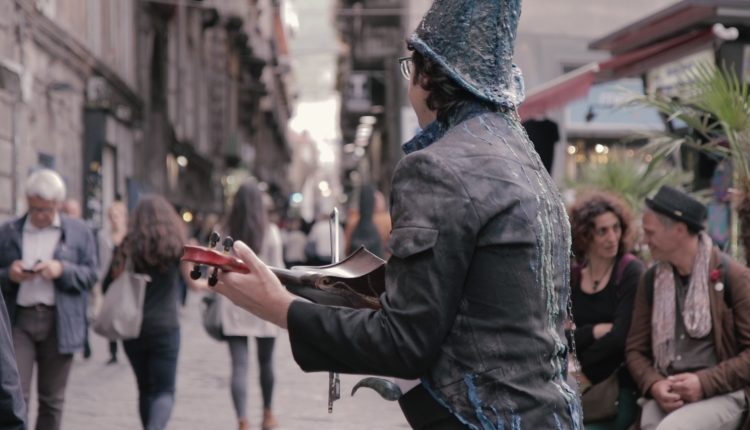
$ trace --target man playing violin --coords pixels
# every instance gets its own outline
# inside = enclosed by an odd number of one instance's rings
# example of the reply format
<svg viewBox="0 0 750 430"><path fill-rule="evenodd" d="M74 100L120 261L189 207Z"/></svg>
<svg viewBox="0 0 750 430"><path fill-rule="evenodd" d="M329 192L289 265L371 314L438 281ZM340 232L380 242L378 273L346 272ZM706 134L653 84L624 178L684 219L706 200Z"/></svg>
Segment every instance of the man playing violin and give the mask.
<svg viewBox="0 0 750 430"><path fill-rule="evenodd" d="M380 375L420 381L398 400L411 427L423 429L483 428L556 429L581 428L579 400L565 380L568 352L563 331L568 293L570 238L569 225L559 193L519 123L516 108L523 97L521 74L511 62L521 0L436 0L407 45L412 55L401 60L402 72L409 81L409 99L424 130L402 147L406 154L394 171L391 215L393 223L381 310L334 307L307 302L289 293L270 270L242 242L235 243L234 252L250 267L250 274L222 273L216 290L250 312L289 330L294 359L305 370Z"/></svg>

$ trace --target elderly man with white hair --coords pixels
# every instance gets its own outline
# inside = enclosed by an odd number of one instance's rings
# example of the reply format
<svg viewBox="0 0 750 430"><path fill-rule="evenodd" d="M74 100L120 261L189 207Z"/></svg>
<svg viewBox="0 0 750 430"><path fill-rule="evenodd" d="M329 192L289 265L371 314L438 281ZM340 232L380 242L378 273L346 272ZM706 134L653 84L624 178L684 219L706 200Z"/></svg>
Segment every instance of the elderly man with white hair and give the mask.
<svg viewBox="0 0 750 430"><path fill-rule="evenodd" d="M39 410L36 429L60 429L65 391L74 353L83 347L86 327L86 311L87 295L97 278L96 247L92 232L83 222L60 213L58 209L66 196L66 187L61 177L55 171L44 169L33 173L28 177L25 188L28 210L23 216L0 227L0 284L12 327L12 334L23 395L28 405L33 369L37 365Z"/></svg>

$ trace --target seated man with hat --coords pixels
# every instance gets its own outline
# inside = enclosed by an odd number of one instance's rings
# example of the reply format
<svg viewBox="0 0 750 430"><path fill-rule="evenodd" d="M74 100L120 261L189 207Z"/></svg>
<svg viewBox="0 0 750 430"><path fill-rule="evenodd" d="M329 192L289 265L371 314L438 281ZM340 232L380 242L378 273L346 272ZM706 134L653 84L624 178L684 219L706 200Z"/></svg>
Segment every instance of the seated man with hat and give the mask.
<svg viewBox="0 0 750 430"><path fill-rule="evenodd" d="M644 275L636 295L631 327L626 346L626 362L645 399L640 424L642 429L750 429L750 423L746 418L747 405L746 394L750 388L750 277L750 271L713 246L712 239L702 230L707 211L705 206L688 195L672 187L662 186L653 199L646 199L646 208L643 217L644 242L648 245L655 264Z"/></svg>

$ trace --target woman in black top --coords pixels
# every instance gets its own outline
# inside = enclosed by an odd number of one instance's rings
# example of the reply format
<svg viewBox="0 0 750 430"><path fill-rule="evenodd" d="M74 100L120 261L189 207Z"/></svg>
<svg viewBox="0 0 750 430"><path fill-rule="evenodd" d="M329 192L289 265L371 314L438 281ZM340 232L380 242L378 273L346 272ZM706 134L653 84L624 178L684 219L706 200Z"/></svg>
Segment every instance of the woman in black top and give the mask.
<svg viewBox="0 0 750 430"><path fill-rule="evenodd" d="M576 328L574 332L575 351L581 367L578 377L584 391L590 385L601 383L617 372L620 391L618 401L617 415L613 418L594 422L586 421L585 429L626 429L634 422L636 410L636 399L635 386L624 364L624 350L631 319L635 293L645 266L629 252L629 240L633 218L623 201L613 195L601 192L588 195L578 201L570 210L573 252L576 260L571 267L571 293L573 321ZM584 419L601 411L588 411L584 408Z"/></svg>
<svg viewBox="0 0 750 430"><path fill-rule="evenodd" d="M146 288L141 332L137 338L123 341L125 351L136 377L139 393L139 411L143 428L149 430L164 429L168 423L174 402L177 362L180 343L180 334L178 317L177 282L180 275L180 259L185 238L184 228L181 220L170 203L162 197L153 195L142 198L131 216L128 234L114 256L110 270L103 284L107 284L118 277L125 267L125 260L129 258L136 273L148 274L151 279Z"/></svg>

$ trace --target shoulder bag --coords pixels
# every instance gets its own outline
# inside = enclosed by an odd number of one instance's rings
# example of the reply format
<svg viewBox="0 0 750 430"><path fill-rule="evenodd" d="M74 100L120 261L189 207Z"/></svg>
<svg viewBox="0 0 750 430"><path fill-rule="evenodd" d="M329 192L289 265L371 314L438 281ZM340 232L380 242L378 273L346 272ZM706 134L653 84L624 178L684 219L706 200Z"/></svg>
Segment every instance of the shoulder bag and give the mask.
<svg viewBox="0 0 750 430"><path fill-rule="evenodd" d="M125 270L112 282L104 295L99 313L92 327L95 332L110 340L124 340L136 338L140 335L141 326L143 317L143 307L147 283L151 280L148 275L138 274L133 271L131 259L126 260Z"/></svg>

